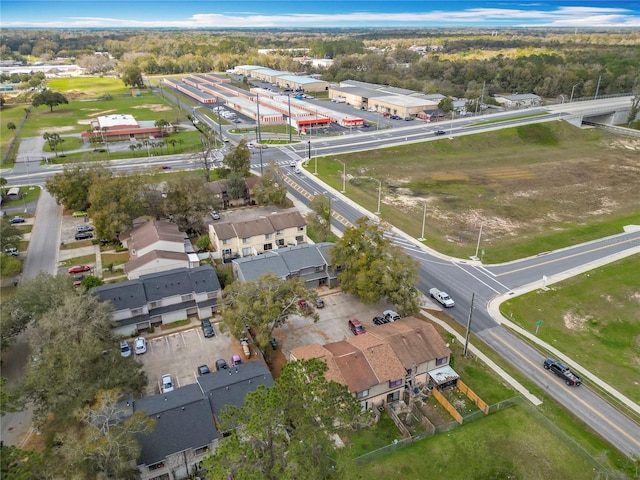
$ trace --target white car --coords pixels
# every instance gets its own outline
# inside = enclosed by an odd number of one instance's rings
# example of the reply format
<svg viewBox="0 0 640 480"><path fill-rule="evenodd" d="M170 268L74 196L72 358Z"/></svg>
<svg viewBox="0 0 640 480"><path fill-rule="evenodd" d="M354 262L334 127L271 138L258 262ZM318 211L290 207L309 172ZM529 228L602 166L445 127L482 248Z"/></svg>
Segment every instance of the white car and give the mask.
<svg viewBox="0 0 640 480"><path fill-rule="evenodd" d="M134 342L134 351L136 355L143 354L145 353L147 349L146 345L146 341L144 337L137 337Z"/></svg>
<svg viewBox="0 0 640 480"><path fill-rule="evenodd" d="M302 172L300 168L295 168L295 173L297 174L301 174Z"/></svg>
<svg viewBox="0 0 640 480"><path fill-rule="evenodd" d="M393 322L401 319L400 315L396 312L392 310L387 310L383 311L383 317L387 319L391 322Z"/></svg>
<svg viewBox="0 0 640 480"><path fill-rule="evenodd" d="M289 164L289 165L291 168L295 168L296 166L296 161L291 161Z"/></svg>
<svg viewBox="0 0 640 480"><path fill-rule="evenodd" d="M162 393L166 393L170 392L174 390L174 386L171 375L167 374L166 374L161 377L161 389Z"/></svg>
<svg viewBox="0 0 640 480"><path fill-rule="evenodd" d="M120 350L121 354L123 357L127 357L131 356L131 349L129 344L126 340L122 340L120 344Z"/></svg>

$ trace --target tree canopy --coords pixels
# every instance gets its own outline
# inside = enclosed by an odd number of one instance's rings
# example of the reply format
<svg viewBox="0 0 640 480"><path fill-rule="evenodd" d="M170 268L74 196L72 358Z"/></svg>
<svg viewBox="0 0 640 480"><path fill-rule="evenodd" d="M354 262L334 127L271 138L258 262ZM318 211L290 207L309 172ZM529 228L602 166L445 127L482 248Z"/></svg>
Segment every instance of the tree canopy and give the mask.
<svg viewBox="0 0 640 480"><path fill-rule="evenodd" d="M284 205L287 192L286 184L282 172L275 162L271 162L270 167L264 171L254 188L254 192L257 204L266 205L272 204L277 205Z"/></svg>
<svg viewBox="0 0 640 480"><path fill-rule="evenodd" d="M306 289L304 280L298 277L287 280L280 279L273 273L268 273L253 281L243 282L237 281L226 287L223 292L222 303L222 320L236 338L240 338L246 335L245 326L249 326L254 333L256 341L262 349L266 348L275 328L284 325L290 315L296 314L318 319L316 311L300 311L298 304L298 300L305 299L310 303L314 303L317 297L315 291Z"/></svg>
<svg viewBox="0 0 640 480"><path fill-rule="evenodd" d="M142 70L136 65L128 65L124 67L121 73L121 78L125 86L128 86L140 88L144 88L144 82L142 74Z"/></svg>
<svg viewBox="0 0 640 480"><path fill-rule="evenodd" d="M69 104L68 100L65 96L58 92L54 92L50 90L46 90L34 96L32 100L32 105L37 108L42 105L46 105L50 107L50 111L53 112L53 107L62 104Z"/></svg>
<svg viewBox="0 0 640 480"><path fill-rule="evenodd" d="M112 176L111 172L102 165L99 164L88 167L81 165L65 166L63 171L47 178L45 182L46 189L55 197L57 203L70 210L80 210L87 211L90 205L89 196L89 190L94 183L102 183Z"/></svg>
<svg viewBox="0 0 640 480"><path fill-rule="evenodd" d="M383 300L396 306L399 313L403 315L412 315L419 310L419 293L415 288L418 278L418 272L413 260L389 239L384 237L382 229L364 217L356 220L356 225L345 230L343 237L337 241L330 251L332 265L342 267L338 277L342 290L358 296L363 303L370 304Z"/></svg>
<svg viewBox="0 0 640 480"><path fill-rule="evenodd" d="M344 386L325 379L326 363L316 359L291 362L285 365L280 376L270 388L262 386L247 394L242 407L226 406L221 413L221 430L232 433L222 440L214 453L203 461L208 479L234 478L262 480L297 479L318 480L330 478L344 478L340 465L335 464L337 446L331 437L340 428L362 420L363 415L359 403Z"/></svg>
<svg viewBox="0 0 640 480"><path fill-rule="evenodd" d="M168 179L166 185L166 198L165 202L166 212L172 216L173 220L179 227L182 231L195 230L200 228L203 218L213 209L217 208L219 202L204 188L205 182L204 178L197 176L183 176Z"/></svg>
<svg viewBox="0 0 640 480"><path fill-rule="evenodd" d="M251 154L244 139L239 142L237 146L225 155L223 161L225 165L231 172L235 172L239 174L243 177L248 177L250 174L250 164Z"/></svg>
<svg viewBox="0 0 640 480"><path fill-rule="evenodd" d="M330 222L331 218L331 202L329 197L323 194L317 194L310 200L309 207L312 212L307 216L308 220L308 226L314 233L316 241L323 242L329 239L331 235L331 226Z"/></svg>

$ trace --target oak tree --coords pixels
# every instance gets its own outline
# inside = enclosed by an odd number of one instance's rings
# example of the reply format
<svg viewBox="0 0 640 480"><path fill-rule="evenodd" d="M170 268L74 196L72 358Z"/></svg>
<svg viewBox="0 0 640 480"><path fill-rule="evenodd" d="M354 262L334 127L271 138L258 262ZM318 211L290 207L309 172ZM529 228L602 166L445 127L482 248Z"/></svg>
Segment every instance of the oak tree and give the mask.
<svg viewBox="0 0 640 480"><path fill-rule="evenodd" d="M276 205L284 205L287 192L286 184L281 169L273 162L271 162L270 167L264 171L254 188L254 195L257 203L261 205L267 205L271 204Z"/></svg>
<svg viewBox="0 0 640 480"><path fill-rule="evenodd" d="M309 207L312 212L308 216L308 226L314 233L317 241L322 242L326 241L331 236L331 226L330 222L331 218L331 201L325 194L317 194L310 200Z"/></svg>
<svg viewBox="0 0 640 480"><path fill-rule="evenodd" d="M248 177L250 174L250 164L251 154L245 140L241 140L238 145L224 156L223 162L228 169L232 172L235 172L239 174L243 177Z"/></svg>
<svg viewBox="0 0 640 480"><path fill-rule="evenodd" d="M254 333L256 342L263 349L267 347L274 329L284 325L290 315L296 314L313 318L316 322L318 318L317 312L310 310L302 311L299 307L298 303L302 298L311 304L315 302L317 295L314 291L305 289L305 280L297 277L286 280L280 279L273 273L268 273L252 281L243 282L237 281L226 287L223 292L222 303L222 320L236 338L240 338L246 335L246 329L247 325Z"/></svg>
<svg viewBox="0 0 640 480"><path fill-rule="evenodd" d="M46 105L50 107L50 111L53 112L53 107L62 104L69 104L68 100L65 96L58 92L54 92L50 90L46 90L34 96L32 100L32 105L37 108L42 105Z"/></svg>
<svg viewBox="0 0 640 480"><path fill-rule="evenodd" d="M45 182L46 189L55 197L57 204L61 205L70 210L80 210L85 211L90 207L89 194L89 190L94 183L100 184L104 182L113 175L102 164L97 164L89 167L78 165L65 167L63 171L47 178Z"/></svg>
<svg viewBox="0 0 640 480"><path fill-rule="evenodd" d="M379 225L373 224L367 218L363 217L356 221L356 225L345 230L343 237L337 241L330 251L332 265L341 267L338 277L342 291L358 296L363 303L370 304L383 300L396 306L401 315L412 315L419 310L419 293L415 288L418 278L417 268L413 260L388 238L384 237L384 232Z"/></svg>
<svg viewBox="0 0 640 480"><path fill-rule="evenodd" d="M199 176L190 175L190 176L171 178L167 180L165 193L166 193L165 205L167 213L171 215L174 221L182 231L194 230L198 230L202 227L203 220L211 210L217 208L219 202L204 188L205 180Z"/></svg>

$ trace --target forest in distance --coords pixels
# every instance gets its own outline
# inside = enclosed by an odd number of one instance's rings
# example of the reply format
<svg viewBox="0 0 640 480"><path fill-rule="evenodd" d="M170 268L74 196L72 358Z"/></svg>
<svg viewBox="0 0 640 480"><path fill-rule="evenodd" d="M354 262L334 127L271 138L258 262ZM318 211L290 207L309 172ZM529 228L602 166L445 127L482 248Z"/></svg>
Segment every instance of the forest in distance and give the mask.
<svg viewBox="0 0 640 480"><path fill-rule="evenodd" d="M640 87L640 57L637 53L640 42L640 29L544 29L540 28L464 29L372 28L320 30L297 29L207 30L67 30L5 29L0 34L0 60L21 62L48 61L63 58L87 68L90 74L111 74L135 65L146 75L169 75L226 71L236 65L251 64L304 74L318 74L325 81L338 82L348 79L393 86L423 92L472 99L499 93L534 93L546 99L555 99L572 94L576 98L603 95L630 93ZM302 56L300 48L308 58L332 58L334 63L326 69L300 63L296 57ZM426 47L427 53L419 54L412 46ZM100 61L96 61L96 52L109 53ZM267 53L260 53L259 49L272 49ZM1 81L10 81L4 74Z"/></svg>

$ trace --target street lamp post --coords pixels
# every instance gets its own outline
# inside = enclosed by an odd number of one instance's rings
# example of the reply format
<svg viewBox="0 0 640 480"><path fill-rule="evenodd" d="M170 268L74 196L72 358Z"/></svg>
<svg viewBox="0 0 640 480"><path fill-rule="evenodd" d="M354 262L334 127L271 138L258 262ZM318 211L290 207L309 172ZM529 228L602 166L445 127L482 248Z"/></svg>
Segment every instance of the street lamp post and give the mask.
<svg viewBox="0 0 640 480"><path fill-rule="evenodd" d="M308 141L308 158L310 161L311 157L311 141Z"/></svg>
<svg viewBox="0 0 640 480"><path fill-rule="evenodd" d="M420 239L419 237L418 239L419 241L423 241L425 240L424 236L426 219L426 201L424 204L423 214L422 231Z"/></svg>
<svg viewBox="0 0 640 480"><path fill-rule="evenodd" d="M316 154L314 157L314 175L318 175L317 166L317 151Z"/></svg>
<svg viewBox="0 0 640 480"><path fill-rule="evenodd" d="M339 160L335 160L342 164L344 169L343 172L343 188L341 192L341 193L345 193L346 191L346 163L343 162Z"/></svg>
<svg viewBox="0 0 640 480"><path fill-rule="evenodd" d="M382 184L381 180L373 179L375 180L379 183L378 196L377 210L375 213L376 215L380 215L381 213L381 188Z"/></svg>
<svg viewBox="0 0 640 480"><path fill-rule="evenodd" d="M482 232L483 226L483 224L481 224L481 225L478 238L476 250L474 257L474 259L478 259L479 246L480 244Z"/></svg>
<svg viewBox="0 0 640 480"><path fill-rule="evenodd" d="M573 86L571 92L570 98L570 102L568 103L572 103L572 101L574 93L575 88L580 84L576 84L574 85Z"/></svg>

